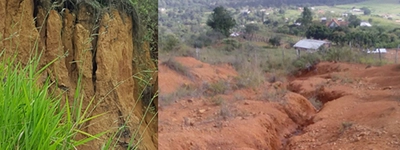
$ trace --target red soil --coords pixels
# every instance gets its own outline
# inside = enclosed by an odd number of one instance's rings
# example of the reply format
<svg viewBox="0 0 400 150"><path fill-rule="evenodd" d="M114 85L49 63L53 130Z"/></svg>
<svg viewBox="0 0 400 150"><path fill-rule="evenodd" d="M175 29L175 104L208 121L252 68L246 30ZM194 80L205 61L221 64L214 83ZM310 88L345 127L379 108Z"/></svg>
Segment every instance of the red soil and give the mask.
<svg viewBox="0 0 400 150"><path fill-rule="evenodd" d="M304 72L299 76L287 81L287 83L265 83L257 88L241 89L214 96L202 96L181 98L159 110L159 149L166 150L208 149L239 150L316 149L399 149L400 145L400 90L400 67L396 65L389 65L381 67L367 67L366 65L339 63L323 62L316 66L316 69L309 72ZM237 74L233 68L227 65L215 66L203 63L192 58L182 57L175 60L190 68L196 79L192 81L165 66L160 65L159 72L161 95L166 95L175 91L181 84L199 84L204 81L212 82L219 80L227 80ZM306 98L315 98L323 101L323 107L317 111ZM281 95L276 93L275 97L268 93L272 91L285 91L286 85L288 90ZM215 103L219 96L220 103Z"/></svg>

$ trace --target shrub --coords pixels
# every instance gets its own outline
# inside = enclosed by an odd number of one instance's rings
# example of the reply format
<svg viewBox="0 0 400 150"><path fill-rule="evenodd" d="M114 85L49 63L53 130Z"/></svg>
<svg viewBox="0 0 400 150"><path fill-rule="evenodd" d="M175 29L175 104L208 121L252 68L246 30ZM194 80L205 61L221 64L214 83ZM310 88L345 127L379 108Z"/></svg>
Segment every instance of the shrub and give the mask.
<svg viewBox="0 0 400 150"><path fill-rule="evenodd" d="M223 40L223 43L226 44L225 50L229 52L230 52L240 47L242 45L235 39L231 38L227 38Z"/></svg>
<svg viewBox="0 0 400 150"><path fill-rule="evenodd" d="M317 53L311 53L309 54L303 55L297 59L292 62L292 65L299 69L306 69L308 65L312 65L311 66L316 64L320 62L321 59L319 54Z"/></svg>
<svg viewBox="0 0 400 150"><path fill-rule="evenodd" d="M221 105L225 103L225 101L222 97L218 96L214 97L213 96L211 100L213 104L217 105Z"/></svg>
<svg viewBox="0 0 400 150"><path fill-rule="evenodd" d="M357 61L355 59L357 55L357 52L355 52L349 49L339 49L333 48L335 49L326 50L324 55L323 56L324 60L329 61L340 61L349 62L353 62Z"/></svg>
<svg viewBox="0 0 400 150"><path fill-rule="evenodd" d="M223 80L219 80L219 81L212 83L208 86L209 90L209 91L211 94L212 95L223 94L230 88L227 82Z"/></svg>
<svg viewBox="0 0 400 150"><path fill-rule="evenodd" d="M163 40L159 43L162 43L160 44L161 48L162 49L166 51L170 51L174 49L178 46L180 42L179 41L175 36L176 35L168 34L165 38L161 38L165 40Z"/></svg>

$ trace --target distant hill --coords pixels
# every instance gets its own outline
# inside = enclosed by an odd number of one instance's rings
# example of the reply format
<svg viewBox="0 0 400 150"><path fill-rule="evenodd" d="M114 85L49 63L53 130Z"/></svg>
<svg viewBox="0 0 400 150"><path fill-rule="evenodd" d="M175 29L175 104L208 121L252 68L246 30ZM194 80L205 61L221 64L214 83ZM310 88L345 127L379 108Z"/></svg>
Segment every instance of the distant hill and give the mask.
<svg viewBox="0 0 400 150"><path fill-rule="evenodd" d="M273 6L278 7L283 5L300 6L330 5L334 5L347 4L361 2L367 0L221 0L217 1L213 0L159 0L159 7L180 7L201 5L210 7L221 6L239 7L242 6L254 6L275 7Z"/></svg>

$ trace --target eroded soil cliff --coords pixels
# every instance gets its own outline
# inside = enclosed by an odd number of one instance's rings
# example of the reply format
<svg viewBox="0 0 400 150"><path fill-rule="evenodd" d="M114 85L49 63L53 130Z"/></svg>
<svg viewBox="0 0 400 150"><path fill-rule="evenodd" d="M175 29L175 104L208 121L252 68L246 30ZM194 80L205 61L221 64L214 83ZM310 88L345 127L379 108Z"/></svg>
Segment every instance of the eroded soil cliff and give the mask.
<svg viewBox="0 0 400 150"><path fill-rule="evenodd" d="M138 149L157 149L157 119L154 112L143 113L151 97L158 89L154 85L157 80L157 68L150 55L149 44L138 39L142 33L138 28L138 24L132 7L125 3L117 1L110 1L114 5L95 5L99 3L81 1L77 2L71 1L65 1L59 4L50 0L1 0L0 5L0 47L5 52L1 59L17 55L17 59L24 64L29 63L29 58L38 52L42 54L41 61L42 67L56 59L43 74L43 78L48 77L57 83L53 86L56 93L63 94L68 100L73 100L79 77L81 74L82 95L84 99L83 108L89 107L90 116L95 116L104 113L105 114L90 121L82 126L82 130L91 134L107 131L111 132L94 141L83 146L79 149L100 149L106 140L118 131L120 127L126 126L119 135L122 136L116 142L119 150L126 148L134 133L139 130L135 140L139 141L143 137ZM142 80L151 82L145 85ZM143 117L145 122L140 124ZM85 137L81 134L78 138ZM92 105L88 106L92 99ZM145 98L140 98L141 94Z"/></svg>

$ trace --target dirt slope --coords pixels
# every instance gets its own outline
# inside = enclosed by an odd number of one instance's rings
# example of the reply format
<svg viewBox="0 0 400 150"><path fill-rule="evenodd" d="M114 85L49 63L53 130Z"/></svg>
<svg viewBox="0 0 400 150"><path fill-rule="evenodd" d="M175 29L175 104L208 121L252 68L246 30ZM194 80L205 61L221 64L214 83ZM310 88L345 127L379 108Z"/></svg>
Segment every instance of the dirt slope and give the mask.
<svg viewBox="0 0 400 150"><path fill-rule="evenodd" d="M303 134L289 139L289 143L285 149L382 149L397 149L400 145L398 138L400 131L399 126L400 122L398 118L400 117L399 84L400 70L398 65L389 65L381 67L370 67L359 65L352 65L339 63L335 64L329 63L321 63L316 68L330 67L328 68L341 68L338 70L347 70L339 73L333 71L305 79L292 81L291 86L299 85L301 93L316 93L315 95L325 98L325 104L313 119L313 124L304 128ZM316 90L309 87L310 83L318 84L316 78L323 80L327 82L318 83L324 90ZM342 93L336 96L333 93Z"/></svg>
<svg viewBox="0 0 400 150"><path fill-rule="evenodd" d="M139 128L140 132L144 139L139 149L157 149L157 122L150 123L145 131L149 119L138 128L139 121L144 116L142 100L138 99L139 92L143 87L139 85L139 80L134 80L133 75L145 70L156 70L156 66L150 58L149 44L137 45L134 38L134 25L131 16L112 7L109 11L100 10L83 1L74 7L70 4L49 11L48 0L8 0L0 2L0 27L1 40L0 48L5 50L5 54L2 59L12 56L17 51L17 59L24 64L28 63L28 58L34 54L36 44L39 52L43 52L42 66L62 56L59 60L54 62L43 75L43 77L49 76L52 81L57 81L58 85L53 88L59 93L66 91L65 96L72 100L79 74L82 73L82 83L84 98L84 107L88 105L90 100L95 97L94 102L96 106L91 115L91 117L108 111L105 115L88 122L84 127L84 131L94 134L108 130L115 131L125 122L129 127L124 130L128 133L132 133ZM82 149L99 149L110 134L79 148ZM127 136L121 139L120 143L128 142L131 137ZM156 79L156 73L147 74ZM133 62L134 58L141 57L137 61ZM124 149L124 143L119 148ZM130 120L125 119L130 115ZM154 87L153 91L158 89ZM136 100L138 103L135 107Z"/></svg>
<svg viewBox="0 0 400 150"><path fill-rule="evenodd" d="M159 149L222 149L241 150L246 149L250 150L293 149L383 149L394 150L400 147L398 138L400 134L399 122L400 114L400 100L399 87L400 68L397 64L380 67L370 67L365 65L341 63L322 62L309 72L303 72L285 83L266 83L257 88L249 89L240 89L214 96L204 95L183 97L170 104L165 106L160 110L159 131ZM160 79L170 79L167 85L160 86L161 90L166 89L170 91L179 86L167 86L184 84L187 80L172 80L176 78L184 79L185 77L165 66L159 73ZM192 58L175 58L183 64L194 70L196 61L181 61L184 60L192 60ZM312 105L312 100L318 100L322 102L320 110ZM195 72L200 76L206 76L211 72ZM209 65L203 65L204 69L211 69L217 66ZM186 84L196 84L202 80L197 79ZM162 92L161 95L169 95ZM220 74L221 77L227 74ZM234 72L232 67L230 72Z"/></svg>
<svg viewBox="0 0 400 150"><path fill-rule="evenodd" d="M177 72L169 68L161 62L159 62L159 69L162 74L159 81L160 93L168 94L174 91L184 84L200 84L204 82L214 82L220 80L227 80L232 77L237 76L237 72L229 65L221 65L215 66L199 61L194 58L190 57L177 57L173 59L185 67L190 69L190 71L194 78L192 79L186 76L182 76Z"/></svg>
<svg viewBox="0 0 400 150"><path fill-rule="evenodd" d="M213 96L202 96L186 97L177 100L173 103L160 109L159 118L159 149L251 149L280 149L286 142L285 137L296 131L301 126L298 124L306 124L316 112L313 106L302 96L298 94L289 92L280 98L285 102L285 105L279 102L268 102L266 97L256 96L267 90L273 89L272 85L266 84L256 89L242 89ZM190 80L164 65L160 65L160 87L161 95L168 95L172 91L176 90L180 85L185 84L199 85L205 82L217 82L221 80L229 80L236 77L237 73L231 66L225 65L210 65L189 57L177 57L175 60L190 69L191 73L198 78Z"/></svg>

